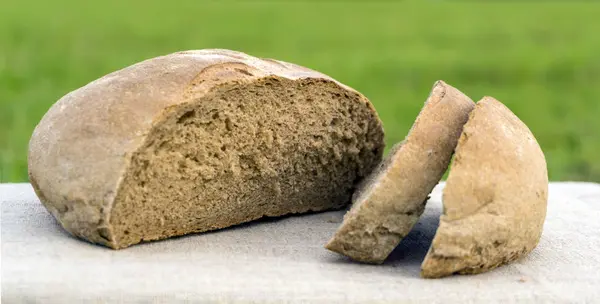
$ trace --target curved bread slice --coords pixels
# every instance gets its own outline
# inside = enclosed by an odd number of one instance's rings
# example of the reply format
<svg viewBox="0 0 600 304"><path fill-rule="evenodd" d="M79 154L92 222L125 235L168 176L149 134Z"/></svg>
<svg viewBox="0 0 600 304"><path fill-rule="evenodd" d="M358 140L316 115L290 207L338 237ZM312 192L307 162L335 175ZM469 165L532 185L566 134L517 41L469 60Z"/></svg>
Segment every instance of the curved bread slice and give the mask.
<svg viewBox="0 0 600 304"><path fill-rule="evenodd" d="M474 106L473 101L461 92L439 80L435 85L429 97L405 140L394 147L380 166L362 185L355 195L352 208L347 213L341 226L326 246L327 249L343 254L355 260L370 263L382 263L391 252L409 232L423 212L428 195L446 171L463 126Z"/></svg>
<svg viewBox="0 0 600 304"><path fill-rule="evenodd" d="M548 182L546 164L543 153L531 132L507 107L491 97L487 97L479 101L461 135L443 195L444 212L431 247L422 265L422 276L432 278L446 276L455 273L467 274L484 272L528 254L537 244L540 238L546 213Z"/></svg>
<svg viewBox="0 0 600 304"><path fill-rule="evenodd" d="M34 131L29 148L29 177L41 201L67 231L79 237L114 248L121 248L144 241L222 228L267 216L340 208L349 203L356 183L369 174L381 159L383 148L383 130L374 108L363 95L323 74L295 65L275 60L256 58L243 53L225 50L202 50L177 53L148 60L108 75L66 95L49 110Z"/></svg>

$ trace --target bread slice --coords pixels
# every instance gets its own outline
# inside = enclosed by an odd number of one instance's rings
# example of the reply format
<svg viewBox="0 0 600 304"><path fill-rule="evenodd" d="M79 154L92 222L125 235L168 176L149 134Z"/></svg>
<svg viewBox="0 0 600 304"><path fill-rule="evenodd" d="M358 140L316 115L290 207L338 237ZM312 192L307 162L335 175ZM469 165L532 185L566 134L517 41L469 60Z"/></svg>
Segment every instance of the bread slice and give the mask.
<svg viewBox="0 0 600 304"><path fill-rule="evenodd" d="M484 272L514 260L527 254L536 246L540 239L546 214L548 187L547 169L544 154L529 129L505 105L490 97L484 97L477 105L464 128L457 147L456 153L443 194L444 212L440 219L440 224L428 253L422 265L422 276L429 278L441 277L456 273L467 274Z"/></svg>
<svg viewBox="0 0 600 304"><path fill-rule="evenodd" d="M442 177L448 166L453 152L463 127L474 104L472 100L458 90L439 80L434 86L430 95L405 140L393 148L381 165L361 186L354 197L352 206L345 216L342 224L333 237L326 245L327 249L340 253L358 261L369 263L382 263L403 238L407 235L423 212L428 195Z"/></svg>
<svg viewBox="0 0 600 304"><path fill-rule="evenodd" d="M243 53L225 50L201 50L177 53L144 61L108 75L66 95L49 110L34 131L29 146L29 178L41 201L67 231L76 236L117 249L141 242L222 228L264 217L340 208L348 204L356 184L380 162L384 148L382 126L374 108L363 95L323 74L292 64L275 60L256 58Z"/></svg>

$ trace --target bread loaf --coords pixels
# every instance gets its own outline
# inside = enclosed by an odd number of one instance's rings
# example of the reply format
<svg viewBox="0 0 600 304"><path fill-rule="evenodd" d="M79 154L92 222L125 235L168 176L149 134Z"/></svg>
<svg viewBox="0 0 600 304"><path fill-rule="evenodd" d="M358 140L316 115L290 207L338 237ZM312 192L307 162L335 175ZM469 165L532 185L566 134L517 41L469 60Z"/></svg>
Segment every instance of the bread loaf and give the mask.
<svg viewBox="0 0 600 304"><path fill-rule="evenodd" d="M256 58L243 53L225 50L201 50L177 53L144 61L108 75L68 94L51 107L33 132L29 148L29 178L40 200L66 230L78 237L116 249L141 242L222 228L264 217L340 208L348 204L356 184L380 162L384 145L382 125L373 107L363 95L323 74L292 64L275 60Z"/></svg>
<svg viewBox="0 0 600 304"><path fill-rule="evenodd" d="M548 187L547 169L543 152L528 127L504 105L491 97L487 97L478 102L463 130L443 194L444 211L431 247L422 265L422 276L429 278L441 277L456 273L465 274L480 273L512 261L529 253L539 243L546 214Z"/></svg>
<svg viewBox="0 0 600 304"><path fill-rule="evenodd" d="M368 263L382 263L403 238L407 235L423 212L428 195L446 171L463 126L467 121L469 113L474 107L473 101L458 90L439 80L434 86L430 95L405 140L394 147L380 166L361 186L354 197L352 208L347 213L341 226L326 246L327 249L343 254L355 260Z"/></svg>

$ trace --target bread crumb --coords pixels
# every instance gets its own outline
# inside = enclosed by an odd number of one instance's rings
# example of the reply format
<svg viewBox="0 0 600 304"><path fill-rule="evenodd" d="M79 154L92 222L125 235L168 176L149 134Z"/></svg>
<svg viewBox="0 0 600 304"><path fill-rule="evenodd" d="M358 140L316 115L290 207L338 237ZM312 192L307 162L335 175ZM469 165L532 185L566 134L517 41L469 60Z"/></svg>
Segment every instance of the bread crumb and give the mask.
<svg viewBox="0 0 600 304"><path fill-rule="evenodd" d="M327 219L327 222L330 223L340 223L340 220L334 217L329 217L331 218Z"/></svg>

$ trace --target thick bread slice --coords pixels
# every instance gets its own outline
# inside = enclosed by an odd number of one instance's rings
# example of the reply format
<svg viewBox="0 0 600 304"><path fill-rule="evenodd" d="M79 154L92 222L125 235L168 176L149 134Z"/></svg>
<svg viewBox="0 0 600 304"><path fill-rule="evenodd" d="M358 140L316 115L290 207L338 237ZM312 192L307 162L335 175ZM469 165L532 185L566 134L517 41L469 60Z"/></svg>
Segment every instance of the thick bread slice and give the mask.
<svg viewBox="0 0 600 304"><path fill-rule="evenodd" d="M423 212L428 195L442 177L448 166L453 152L463 127L474 104L470 98L446 83L438 81L434 86L429 97L405 140L394 147L380 166L361 186L354 197L352 209L345 215L343 223L326 246L327 249L343 254L355 260L368 263L382 263L403 238L407 235Z"/></svg>
<svg viewBox="0 0 600 304"><path fill-rule="evenodd" d="M114 248L123 248L139 242L222 228L267 216L340 208L349 203L356 183L369 174L381 159L384 145L382 125L373 107L363 95L323 74L295 65L275 60L256 58L243 53L225 50L201 50L177 53L148 60L110 74L66 95L49 110L34 131L29 147L29 177L39 198L66 230L79 237Z"/></svg>
<svg viewBox="0 0 600 304"><path fill-rule="evenodd" d="M422 265L422 277L432 278L450 275L454 273L467 274L484 272L523 256L530 252L539 242L546 213L548 186L547 168L543 152L530 131L510 110L498 101L490 97L484 97L477 105L464 128L457 147L456 153L443 194L444 213L430 249Z"/></svg>

